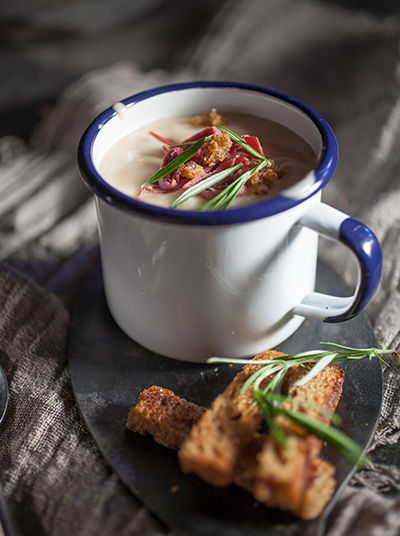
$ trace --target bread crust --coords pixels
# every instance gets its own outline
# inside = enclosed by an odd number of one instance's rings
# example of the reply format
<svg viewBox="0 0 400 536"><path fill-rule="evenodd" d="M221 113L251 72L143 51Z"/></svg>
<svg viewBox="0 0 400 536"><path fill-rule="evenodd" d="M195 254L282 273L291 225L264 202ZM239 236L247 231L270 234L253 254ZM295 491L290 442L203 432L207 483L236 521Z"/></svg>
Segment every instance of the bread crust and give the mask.
<svg viewBox="0 0 400 536"><path fill-rule="evenodd" d="M253 493L257 500L271 506L296 511L300 508L309 480L309 475L322 447L322 441L285 417L279 416L274 419L286 433L287 447L282 446L270 432L257 458L258 462L255 477ZM329 424L330 420L328 413L332 413L336 408L341 395L344 378L344 371L333 365L329 365L311 380L302 386L296 386L295 382L306 374L307 370L302 367L294 367L289 370L285 378L285 386L290 400L281 404L284 408L305 413L313 419ZM314 409L320 408L328 412L323 415ZM306 407L300 403L307 403Z"/></svg>
<svg viewBox="0 0 400 536"><path fill-rule="evenodd" d="M280 415L275 419L285 431L287 438L287 448L280 445L271 433L261 434L256 431L262 418L257 405L252 404L251 389L241 395L240 391L246 379L263 365L254 363L243 368L208 410L175 395L171 390L156 386L151 387L140 394L136 405L129 411L127 425L129 429L145 435L150 433L158 443L170 448L180 448L178 455L182 468L187 471L192 471L211 484L220 486L233 482L251 492L257 500L268 506L291 511L303 519L314 519L320 514L335 490L334 467L319 457L322 444L319 439ZM327 415L316 412L316 407L332 412L336 409L342 390L344 372L331 364L304 386L293 385L308 371L301 367L293 367L286 373L284 388L292 399L284 403L288 409L304 412L313 418L328 424L330 419ZM284 354L269 351L258 355L254 360L278 358ZM301 406L300 401L308 403L307 407Z"/></svg>
<svg viewBox="0 0 400 536"><path fill-rule="evenodd" d="M143 435L152 435L155 441L169 448L178 448L187 436L193 426L199 419L206 410L186 400L175 395L171 390L154 385L149 388L141 392L136 405L129 410L127 421L126 428Z"/></svg>
<svg viewBox="0 0 400 536"><path fill-rule="evenodd" d="M215 486L227 486L233 482L237 463L244 449L253 437L262 419L262 415L257 405L253 404L253 398L251 389L247 389L243 394L239 394L244 383L252 374L264 365L249 364L245 366L234 378L225 390L215 399L210 408L193 427L180 449L178 455L181 468L185 472L193 472L207 482ZM267 360L284 355L274 351L268 351L256 356L255 361L262 359Z"/></svg>
<svg viewBox="0 0 400 536"><path fill-rule="evenodd" d="M319 458L315 458L311 467L308 482L298 508L293 512L302 519L309 520L317 518L321 513L331 498L335 490L336 484L334 476L335 472L335 467L328 462Z"/></svg>

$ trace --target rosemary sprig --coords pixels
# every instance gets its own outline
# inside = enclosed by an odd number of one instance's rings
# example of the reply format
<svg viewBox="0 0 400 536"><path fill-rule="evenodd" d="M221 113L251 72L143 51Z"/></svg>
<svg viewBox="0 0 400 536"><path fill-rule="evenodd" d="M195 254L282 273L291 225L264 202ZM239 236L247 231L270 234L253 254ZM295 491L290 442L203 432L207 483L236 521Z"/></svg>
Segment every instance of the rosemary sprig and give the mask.
<svg viewBox="0 0 400 536"><path fill-rule="evenodd" d="M275 412L288 418L298 425L306 429L324 441L337 451L340 455L344 457L358 468L362 468L369 460L368 456L363 453L363 449L354 441L341 431L331 426L326 425L312 418L301 412L289 410L278 407Z"/></svg>
<svg viewBox="0 0 400 536"><path fill-rule="evenodd" d="M313 404L307 402L297 397L290 397L280 394L268 393L268 398L279 403L289 401L297 406L301 407L305 409L309 409L315 412L328 419L330 419L332 424L338 425L342 422L339 416L329 411L324 408L318 407Z"/></svg>
<svg viewBox="0 0 400 536"><path fill-rule="evenodd" d="M268 403L265 397L259 391L255 390L253 394L254 398L260 409L263 415L268 426L273 434L280 443L285 447L287 446L286 436L283 430L276 422L274 418L275 417L272 405Z"/></svg>
<svg viewBox="0 0 400 536"><path fill-rule="evenodd" d="M233 187L234 183L240 179L240 177L234 181L218 194L203 204L198 210L204 210L209 207L212 207L213 211L220 207L223 201L223 199L227 192L229 192L232 187Z"/></svg>
<svg viewBox="0 0 400 536"><path fill-rule="evenodd" d="M212 211L221 208L227 208L233 201L237 196L244 185L249 179L268 164L264 161L259 164L241 175L236 179L217 195L213 198L209 200L200 207L199 210L204 210L210 207Z"/></svg>
<svg viewBox="0 0 400 536"><path fill-rule="evenodd" d="M226 178L243 165L240 163L236 165L226 169L214 174L207 178L202 180L185 191L170 205L170 208L175 208L192 197L198 194L204 190L210 187Z"/></svg>
<svg viewBox="0 0 400 536"><path fill-rule="evenodd" d="M242 188L251 177L258 173L261 169L267 165L267 161L265 160L257 166L240 176L238 181L230 192L224 196L222 205L225 210L231 203L232 203L239 193Z"/></svg>
<svg viewBox="0 0 400 536"><path fill-rule="evenodd" d="M368 457L364 455L362 449L350 438L340 431L324 424L300 411L295 411L281 405L287 401L299 407L308 407L296 399L285 396L280 392L286 372L293 366L304 366L309 369L307 373L293 385L303 385L308 382L331 363L350 360L370 359L377 358L383 363L389 366L380 355L393 354L400 356L396 351L390 349L364 348L354 348L330 342L320 342L321 345L329 347L330 350L322 351L314 350L302 353L282 356L274 359L254 361L250 359L211 358L206 362L211 363L260 364L264 365L250 376L243 385L240 394L244 393L248 388L252 387L254 401L259 407L271 432L282 445L286 445L286 438L284 430L277 423L274 417L282 415L306 429L330 445L341 455L345 457L354 465L360 468L368 461ZM310 407L312 410L324 414L322 409Z"/></svg>
<svg viewBox="0 0 400 536"><path fill-rule="evenodd" d="M233 131L226 127L219 125L215 125L219 130L227 132L231 139L243 147L247 151L257 158L265 161L269 168L272 166L272 162L248 144L237 134Z"/></svg>
<svg viewBox="0 0 400 536"><path fill-rule="evenodd" d="M178 147L191 146L196 142L194 141L190 141L188 142L184 142L176 144L170 145L169 144L169 148L174 148ZM208 137L206 140L208 141Z"/></svg>
<svg viewBox="0 0 400 536"><path fill-rule="evenodd" d="M227 127L217 125L217 128L228 133L232 140L236 142L240 145L247 151L254 156L259 164L241 175L216 196L208 201L199 208L199 210L204 210L209 207L213 210L217 210L221 208L225 209L232 203L248 180L265 166L272 167L272 162L248 144L238 135ZM205 142L210 140L211 136L207 136L196 141L192 141L171 145L170 148L174 148L188 146L188 148L166 165L160 169L151 177L142 184L142 189L148 185L156 182L178 168L192 158ZM241 163L211 176L201 181L181 194L171 205L170 208L176 208L190 198L227 177L239 168Z"/></svg>
<svg viewBox="0 0 400 536"><path fill-rule="evenodd" d="M170 162L165 166L160 169L151 177L142 184L142 188L148 185L156 182L178 168L178 167L186 162L191 159L207 140L207 137L203 137L194 143L186 150L176 157Z"/></svg>

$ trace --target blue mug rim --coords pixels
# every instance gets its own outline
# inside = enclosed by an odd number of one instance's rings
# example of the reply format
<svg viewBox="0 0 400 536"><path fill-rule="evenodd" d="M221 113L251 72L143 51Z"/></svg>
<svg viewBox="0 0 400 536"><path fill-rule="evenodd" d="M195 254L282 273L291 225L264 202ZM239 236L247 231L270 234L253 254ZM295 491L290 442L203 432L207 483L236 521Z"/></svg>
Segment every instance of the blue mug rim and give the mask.
<svg viewBox="0 0 400 536"><path fill-rule="evenodd" d="M154 96L167 92L198 88L232 88L255 91L272 96L285 101L298 108L311 118L321 134L322 142L322 151L318 166L313 170L314 180L302 197L293 198L288 196L280 195L247 206L219 211L189 211L166 208L146 203L133 198L119 191L106 182L97 171L92 160L92 147L101 128L117 114L112 106L98 115L85 131L78 145L78 165L83 179L86 184L95 194L108 203L120 209L126 210L149 218L181 224L202 225L225 225L248 222L274 215L287 210L305 201L314 195L325 186L334 172L337 164L338 152L337 142L332 130L323 117L310 107L297 99L279 91L253 84L225 81L198 81L165 85L137 93L120 101L125 105L129 106Z"/></svg>

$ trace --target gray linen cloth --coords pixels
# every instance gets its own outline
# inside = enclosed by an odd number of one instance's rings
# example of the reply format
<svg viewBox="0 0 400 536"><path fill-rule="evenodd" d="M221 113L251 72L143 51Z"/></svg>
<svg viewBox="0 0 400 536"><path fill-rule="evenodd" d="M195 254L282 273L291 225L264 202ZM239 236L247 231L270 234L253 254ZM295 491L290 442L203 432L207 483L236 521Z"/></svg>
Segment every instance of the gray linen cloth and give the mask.
<svg viewBox="0 0 400 536"><path fill-rule="evenodd" d="M144 74L135 64L122 63L97 72L92 72L67 89L53 109L47 112L27 145L14 137L0 138L0 260L0 358L10 380L11 406L1 429L0 459L1 479L11 510L23 534L42 535L105 535L164 534L168 531L132 496L106 466L80 418L73 399L66 359L66 341L70 307L81 280L95 259L96 228L93 200L78 176L74 155L79 137L94 115L114 102L136 91L171 81L197 79L233 79L262 84L290 93L314 107L330 122L338 138L341 154L337 173L323 193L325 201L369 223L380 239L384 254L383 279L377 294L367 311L381 347L400 348L400 152L398 148L400 129L400 17L380 18L314 1L298 0L229 1L211 23L203 40L182 56L175 72L156 71ZM329 535L395 536L400 529L400 465L399 461L400 417L399 401L400 365L394 358L384 373L384 399L380 423L370 448L372 463L354 477L342 496L328 530ZM354 276L350 259L338 249L321 243L323 256L350 282ZM17 274L16 268L36 280L36 284Z"/></svg>

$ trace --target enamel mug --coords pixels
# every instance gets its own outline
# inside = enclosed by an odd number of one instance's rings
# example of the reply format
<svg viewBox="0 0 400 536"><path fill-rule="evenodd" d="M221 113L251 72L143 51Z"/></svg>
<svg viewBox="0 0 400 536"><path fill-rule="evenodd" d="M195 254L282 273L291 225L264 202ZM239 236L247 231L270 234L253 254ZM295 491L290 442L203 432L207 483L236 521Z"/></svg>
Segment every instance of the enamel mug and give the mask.
<svg viewBox="0 0 400 536"><path fill-rule="evenodd" d="M161 355L185 361L203 361L212 356L245 357L274 347L290 336L307 317L327 322L339 322L353 317L363 309L375 292L381 275L382 255L378 241L368 227L320 201L321 191L334 172L337 160L337 144L331 129L322 117L308 106L289 96L263 87L232 82L196 82L159 87L124 99L119 106L124 109L123 119L112 107L101 113L88 128L81 139L78 151L78 162L83 179L95 194L105 294L112 316L123 331L138 343ZM134 130L159 119L202 113L213 108L251 114L280 123L306 140L318 156L318 166L299 182L274 197L249 206L218 211L185 211L154 206L125 195L108 184L99 174L98 167L103 156L114 143ZM359 274L354 295L346 297L333 296L315 292L318 234L340 242L354 252Z"/></svg>

